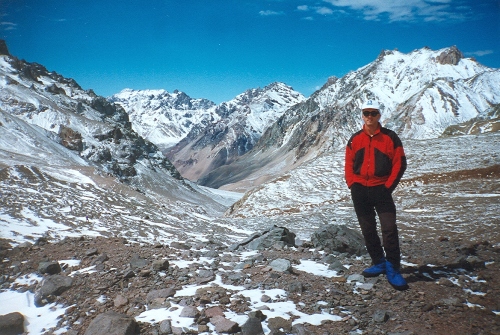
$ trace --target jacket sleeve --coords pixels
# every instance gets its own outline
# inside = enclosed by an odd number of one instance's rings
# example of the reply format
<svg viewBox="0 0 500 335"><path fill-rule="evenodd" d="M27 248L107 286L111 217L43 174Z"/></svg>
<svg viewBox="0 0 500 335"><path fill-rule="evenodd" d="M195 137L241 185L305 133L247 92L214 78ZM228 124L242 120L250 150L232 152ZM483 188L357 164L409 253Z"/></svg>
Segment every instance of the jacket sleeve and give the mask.
<svg viewBox="0 0 500 335"><path fill-rule="evenodd" d="M394 155L392 161L392 168L391 173L388 179L385 184L386 188L392 193L399 183L407 167L407 162L402 143L398 136L394 132L391 137L393 141L394 145Z"/></svg>
<svg viewBox="0 0 500 335"><path fill-rule="evenodd" d="M349 189L351 187L353 183L353 156L352 152L351 141L349 141L346 147L345 158L345 165L344 170L345 180Z"/></svg>

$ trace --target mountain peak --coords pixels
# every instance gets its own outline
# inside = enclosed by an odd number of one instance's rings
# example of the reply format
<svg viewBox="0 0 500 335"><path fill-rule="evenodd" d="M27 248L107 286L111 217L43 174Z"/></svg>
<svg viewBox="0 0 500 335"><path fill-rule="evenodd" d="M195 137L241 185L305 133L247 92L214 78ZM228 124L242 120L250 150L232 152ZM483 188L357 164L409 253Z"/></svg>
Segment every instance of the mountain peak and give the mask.
<svg viewBox="0 0 500 335"><path fill-rule="evenodd" d="M453 65L457 65L462 58L463 58L463 54L462 53L456 46L452 46L452 47L445 49L436 59L436 61L440 64L444 65L448 64Z"/></svg>
<svg viewBox="0 0 500 335"><path fill-rule="evenodd" d="M0 55L5 55L10 56L10 54L7 47L6 42L5 40L1 40L0 38Z"/></svg>

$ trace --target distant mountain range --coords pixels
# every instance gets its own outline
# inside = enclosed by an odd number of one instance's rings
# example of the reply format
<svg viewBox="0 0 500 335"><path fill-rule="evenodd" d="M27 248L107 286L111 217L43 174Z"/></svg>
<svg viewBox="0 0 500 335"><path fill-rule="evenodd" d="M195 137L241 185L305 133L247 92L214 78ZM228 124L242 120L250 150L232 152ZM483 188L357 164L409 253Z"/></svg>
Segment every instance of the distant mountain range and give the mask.
<svg viewBox="0 0 500 335"><path fill-rule="evenodd" d="M233 100L213 108L211 122L192 125L191 131L175 146L164 151L182 175L203 185L238 190L246 190L318 156L322 153L343 146L351 134L362 126L359 108L364 100L369 98L379 100L382 106L382 123L398 132L402 138L415 139L429 139L452 133L472 131L476 133L498 130L498 105L500 101L500 70L487 67L470 58L465 58L455 46L435 51L425 47L406 54L396 51L385 50L371 63L340 78L330 77L324 86L307 99L284 84L276 83L263 89L247 91ZM255 122L255 112L261 110L273 111L265 122ZM270 93L286 98L278 104L265 96ZM135 126L141 127L138 121Z"/></svg>
<svg viewBox="0 0 500 335"><path fill-rule="evenodd" d="M382 123L398 132L403 139L426 139L449 135L495 131L499 129L500 70L483 66L473 59L465 58L455 46L435 51L425 47L406 54L396 51L385 50L371 63L340 78L332 77L317 91L307 98L284 83L273 83L263 88L250 89L231 100L218 105L206 99L194 99L181 91L168 92L164 90L124 90L106 99L95 95L91 90L85 91L73 80L48 71L40 64L23 62L9 55L0 59L0 70L4 79L1 83L0 109L46 130L48 136L70 149L80 158L102 167L105 172L113 174L127 182L137 175L138 163L165 168L175 178L182 180L181 175L202 185L242 192L259 185L327 152L341 150L350 135L362 126L359 108L364 100L369 98L379 100L382 106ZM9 54L5 45L3 53Z"/></svg>

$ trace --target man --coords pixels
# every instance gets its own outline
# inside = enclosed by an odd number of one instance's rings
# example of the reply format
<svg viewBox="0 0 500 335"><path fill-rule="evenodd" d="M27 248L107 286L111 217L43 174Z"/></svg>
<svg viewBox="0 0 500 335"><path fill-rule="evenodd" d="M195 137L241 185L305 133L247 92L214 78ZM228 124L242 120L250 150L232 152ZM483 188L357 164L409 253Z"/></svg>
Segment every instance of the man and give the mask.
<svg viewBox="0 0 500 335"><path fill-rule="evenodd" d="M374 277L385 273L389 282L396 290L404 290L409 288L399 270L401 261L398 232L396 221L396 208L391 194L398 184L407 166L406 159L401 141L395 132L381 126L379 122L381 117L379 104L373 100L367 100L362 107L363 129L353 134L347 144L345 159L345 177L347 184L350 189L355 210L362 233L364 237L367 250L374 265L364 270L362 274L366 277ZM380 222L383 242L382 244L377 231L376 212Z"/></svg>

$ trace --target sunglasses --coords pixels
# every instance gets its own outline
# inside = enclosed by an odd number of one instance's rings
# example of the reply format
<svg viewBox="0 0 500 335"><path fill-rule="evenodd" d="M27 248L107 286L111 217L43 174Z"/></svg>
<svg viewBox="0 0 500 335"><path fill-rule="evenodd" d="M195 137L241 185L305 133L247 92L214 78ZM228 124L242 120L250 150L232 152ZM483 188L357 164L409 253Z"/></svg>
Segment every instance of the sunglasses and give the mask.
<svg viewBox="0 0 500 335"><path fill-rule="evenodd" d="M371 115L373 117L375 117L379 115L379 112L377 111L363 111L363 115L366 117L370 116Z"/></svg>

